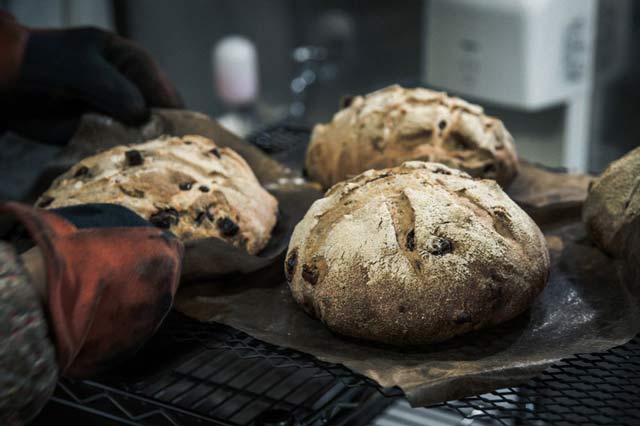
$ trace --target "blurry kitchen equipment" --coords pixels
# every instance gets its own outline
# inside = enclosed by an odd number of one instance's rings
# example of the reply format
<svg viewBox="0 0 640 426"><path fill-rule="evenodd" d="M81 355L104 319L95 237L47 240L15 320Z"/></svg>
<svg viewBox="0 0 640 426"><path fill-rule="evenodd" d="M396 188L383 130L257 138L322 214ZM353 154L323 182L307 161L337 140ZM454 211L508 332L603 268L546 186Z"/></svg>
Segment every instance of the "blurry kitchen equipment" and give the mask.
<svg viewBox="0 0 640 426"><path fill-rule="evenodd" d="M596 40L597 40L594 81L594 97L592 101L592 122L593 122L590 159L591 170L600 171L612 161L620 157L637 145L639 132L637 119L638 101L637 90L633 89L637 80L637 58L632 40L636 38L633 20L634 10L632 0L608 0L599 2Z"/></svg>
<svg viewBox="0 0 640 426"><path fill-rule="evenodd" d="M292 59L297 65L298 70L290 82L290 89L293 99L289 107L289 113L292 118L301 118L306 113L306 107L305 100L311 87L317 82L318 74L322 74L324 78L332 78L335 73L335 67L331 65L327 66L326 62L328 54L326 48L317 46L299 46L294 49L292 53Z"/></svg>
<svg viewBox="0 0 640 426"><path fill-rule="evenodd" d="M212 49L211 62L213 73L214 92L228 110L223 115L216 117L221 125L239 136L244 137L271 123L280 121L287 116L287 106L280 106L268 105L260 100L260 71L258 55L255 44L247 38L239 35L229 35L218 41Z"/></svg>
<svg viewBox="0 0 640 426"><path fill-rule="evenodd" d="M258 120L255 109L255 105L259 91L259 76L257 52L254 44L247 38L236 35L231 35L223 38L214 45L211 57L215 92L228 108L229 112L218 118L221 125L241 136L245 136L256 129Z"/></svg>
<svg viewBox="0 0 640 426"><path fill-rule="evenodd" d="M620 16L628 5L626 1L606 1L607 6L599 7L597 0L487 0L480 2L472 0L433 0L426 2L424 42L426 51L423 78L427 85L442 89L488 106L488 111L501 117L514 135L520 154L528 159L583 172L589 169L588 161L593 121L593 97L595 81L594 68L600 73L611 75L616 73L626 53L623 42L628 32L613 28L628 25L628 19L611 19L607 22L597 21L598 13ZM612 26L605 37L599 39L599 51L607 51L603 66L596 66L596 24L601 32L606 25Z"/></svg>
<svg viewBox="0 0 640 426"><path fill-rule="evenodd" d="M307 111L307 104L313 90L333 83L339 78L353 52L355 35L355 23L351 15L342 10L332 9L321 13L311 26L306 37L310 44L296 47L292 53L292 58L296 66L294 75L290 83L290 89L292 96L292 100L289 106L289 118L294 121L300 120Z"/></svg>
<svg viewBox="0 0 640 426"><path fill-rule="evenodd" d="M254 44L248 39L241 36L233 35L222 38L214 47L212 57L212 66L214 71L215 87L218 94L223 101L231 106L241 106L254 102L258 95L259 84L258 69L258 59Z"/></svg>

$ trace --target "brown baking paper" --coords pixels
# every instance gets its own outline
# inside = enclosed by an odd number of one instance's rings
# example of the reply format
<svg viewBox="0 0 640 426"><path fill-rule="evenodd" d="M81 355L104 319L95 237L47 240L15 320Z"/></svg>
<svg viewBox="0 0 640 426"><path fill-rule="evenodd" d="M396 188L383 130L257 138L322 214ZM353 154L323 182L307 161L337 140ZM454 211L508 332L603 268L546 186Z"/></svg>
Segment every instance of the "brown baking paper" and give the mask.
<svg viewBox="0 0 640 426"><path fill-rule="evenodd" d="M548 285L529 311L508 323L483 331L471 333L440 344L406 349L382 346L345 338L333 334L318 321L305 314L293 300L285 283L281 265L274 265L257 276L238 277L228 282L211 281L181 288L176 305L177 309L198 320L224 323L267 342L309 353L324 361L341 364L376 381L383 387L397 386L402 389L413 406L423 406L521 384L539 373L553 362L578 353L601 351L627 342L640 330L639 285L633 274L595 248L586 237L580 218L580 209L586 195L589 178L585 176L571 176L523 163L519 177L508 192L543 227L552 257L552 271Z"/></svg>
<svg viewBox="0 0 640 426"><path fill-rule="evenodd" d="M139 143L164 135L184 136L190 134L202 135L213 139L218 145L231 148L241 155L248 163L261 183L278 199L279 207L278 221L267 246L257 256L252 256L220 239L212 238L185 241L185 254L183 264L182 281L185 282L232 274L245 274L262 269L276 262L280 262L286 251L288 241L294 226L304 215L312 202L322 195L315 186L309 183L295 184L293 178L295 174L254 146L226 130L205 114L182 110L154 109L148 123L140 127L126 126L106 116L98 114L87 114L82 118L79 128L70 142L40 176L32 197L34 199L48 187L53 179L84 158L118 145Z"/></svg>
<svg viewBox="0 0 640 426"><path fill-rule="evenodd" d="M552 258L552 273L547 287L529 311L514 320L494 328L462 336L441 344L407 349L379 346L334 335L319 322L305 314L293 301L284 280L282 258L292 228L304 214L312 201L322 195L310 185L281 184L300 172L289 170L271 159L256 148L227 132L205 115L184 111L156 110L148 124L140 128L126 127L104 116L88 115L71 143L42 179L41 191L46 189L52 178L86 156L119 144L140 142L164 134L199 134L211 137L220 145L232 147L247 160L262 183L270 188L279 200L281 216L269 246L257 256L250 256L219 240L211 239L186 242L185 276L192 284L182 283L176 302L177 309L198 320L225 323L264 341L309 353L322 360L342 364L377 381L383 387L400 387L414 406L422 406L522 383L559 359L578 353L601 351L626 342L640 330L639 287L640 271L636 263L627 263L625 269L593 247L585 236L579 215L589 180L586 176L568 176L526 163L508 193L544 228Z"/></svg>

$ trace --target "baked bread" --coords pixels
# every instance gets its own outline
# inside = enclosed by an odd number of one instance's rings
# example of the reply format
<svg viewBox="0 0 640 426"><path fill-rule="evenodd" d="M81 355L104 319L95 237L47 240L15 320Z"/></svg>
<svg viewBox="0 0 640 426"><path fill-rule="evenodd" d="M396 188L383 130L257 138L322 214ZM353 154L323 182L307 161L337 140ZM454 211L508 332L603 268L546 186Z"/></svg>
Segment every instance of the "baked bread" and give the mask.
<svg viewBox="0 0 640 426"><path fill-rule="evenodd" d="M609 254L618 257L624 252L625 248L621 243L630 231L629 226L636 218L640 217L640 148L636 148L621 158L611 163L601 175L592 182L583 210L583 220L589 234L598 247Z"/></svg>
<svg viewBox="0 0 640 426"><path fill-rule="evenodd" d="M307 312L323 321L330 329L342 335L396 345L417 345L442 341L457 335L506 321L525 311L545 286L549 274L550 260L544 237L536 224L491 180L475 180L465 173L439 164L413 161L392 169L370 170L331 188L322 199L316 201L294 231L285 261L285 271L293 297Z"/></svg>
<svg viewBox="0 0 640 426"><path fill-rule="evenodd" d="M393 85L367 95L354 97L348 106L336 113L330 123L315 125L305 159L305 167L310 179L319 183L325 188L371 168L378 169L396 166L407 160L417 160L439 162L467 172L470 176L494 179L505 189L517 174L517 159L512 138L500 120L484 115L482 108L446 94L421 88L407 89Z"/></svg>
<svg viewBox="0 0 640 426"><path fill-rule="evenodd" d="M136 145L115 147L106 151L84 159L54 181L52 185L37 201L35 205L46 208L55 208L86 203L109 203L122 205L132 210L158 227L169 229L182 240L214 237L223 239L251 254L259 252L267 243L277 218L277 200L263 189L245 160L231 149L217 146L214 141L204 137L191 135L183 137L163 137Z"/></svg>

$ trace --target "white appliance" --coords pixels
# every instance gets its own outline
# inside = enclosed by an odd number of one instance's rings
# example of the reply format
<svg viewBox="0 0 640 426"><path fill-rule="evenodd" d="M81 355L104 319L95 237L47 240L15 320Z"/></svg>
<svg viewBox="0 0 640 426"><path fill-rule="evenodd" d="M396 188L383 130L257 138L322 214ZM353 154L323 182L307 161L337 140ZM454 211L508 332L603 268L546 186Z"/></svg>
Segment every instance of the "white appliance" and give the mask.
<svg viewBox="0 0 640 426"><path fill-rule="evenodd" d="M556 166L564 166L570 170L584 172L588 165L591 105L594 82L595 43L597 0L427 0L425 4L425 23L424 42L426 51L423 75L426 85L437 88L482 104L520 113L517 117L529 116L548 120L548 115L536 113L555 107L563 111L557 143L539 144L539 138L515 137L518 148L527 158Z"/></svg>

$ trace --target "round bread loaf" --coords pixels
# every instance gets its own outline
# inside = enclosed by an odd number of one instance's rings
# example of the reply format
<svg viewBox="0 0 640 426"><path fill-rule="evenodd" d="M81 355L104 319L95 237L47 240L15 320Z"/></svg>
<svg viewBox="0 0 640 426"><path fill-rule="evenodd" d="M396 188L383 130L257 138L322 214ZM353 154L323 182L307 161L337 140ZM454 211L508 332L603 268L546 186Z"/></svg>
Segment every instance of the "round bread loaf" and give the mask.
<svg viewBox="0 0 640 426"><path fill-rule="evenodd" d="M621 158L611 163L603 173L592 182L583 210L583 220L589 234L594 242L604 251L617 257L625 251L625 246L622 242L629 233L629 226L636 218L640 217L640 148L636 148Z"/></svg>
<svg viewBox="0 0 640 426"><path fill-rule="evenodd" d="M223 239L251 254L259 252L267 243L277 219L277 200L263 189L245 160L229 148L219 147L211 140L204 137L190 135L183 137L163 137L140 144L128 146L118 146L93 156L84 159L54 181L52 185L37 201L35 205L46 208L55 208L87 203L110 203L125 206L160 228L169 229L182 240L214 237Z"/></svg>
<svg viewBox="0 0 640 426"><path fill-rule="evenodd" d="M407 162L399 167L375 171L370 170L331 188L322 199L316 201L294 231L285 262L285 271L293 297L307 312L323 321L330 329L342 335L397 345L414 345L438 342L466 332L506 321L525 311L545 286L549 272L549 256L544 237L535 223L491 180L475 180L465 173L436 163Z"/></svg>
<svg viewBox="0 0 640 426"><path fill-rule="evenodd" d="M415 160L439 162L464 171L472 176L493 179L506 188L517 173L517 158L512 138L500 120L484 115L482 108L446 94L421 88L407 89L394 85L366 95L353 98L348 106L336 113L330 123L315 125L305 159L305 168L310 178L327 188L334 184L371 168L378 169L396 166L407 160Z"/></svg>

